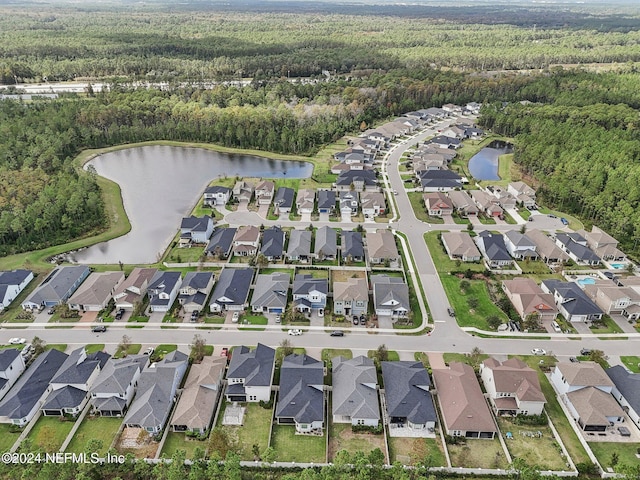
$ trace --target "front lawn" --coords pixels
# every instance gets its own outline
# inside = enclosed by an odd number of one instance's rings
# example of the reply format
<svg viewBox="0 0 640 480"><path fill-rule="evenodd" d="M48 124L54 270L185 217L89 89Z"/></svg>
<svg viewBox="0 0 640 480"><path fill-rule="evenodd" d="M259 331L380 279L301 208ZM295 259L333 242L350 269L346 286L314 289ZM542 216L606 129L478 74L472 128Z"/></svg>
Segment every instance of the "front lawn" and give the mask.
<svg viewBox="0 0 640 480"><path fill-rule="evenodd" d="M268 319L261 315L243 315L238 325L238 329L241 330L260 331L264 331L264 328L250 328L251 325L268 325Z"/></svg>
<svg viewBox="0 0 640 480"><path fill-rule="evenodd" d="M451 260L447 254L442 243L438 237L442 232L438 232L437 231L424 233L424 237L425 241L436 268L439 273L448 273L454 271L465 271L468 269L474 272L482 272L486 269L483 264L478 262L462 262Z"/></svg>
<svg viewBox="0 0 640 480"><path fill-rule="evenodd" d="M98 440L102 442L102 447L99 451L100 454L105 454L108 450L115 437L119 428L122 423L122 418L99 417L95 417L87 415L73 437L66 450L68 452L80 453L84 451L87 445L90 440Z"/></svg>
<svg viewBox="0 0 640 480"><path fill-rule="evenodd" d="M387 354L388 354L387 362L388 361L399 361L399 355L397 351L393 350L388 350ZM377 351L378 350L368 350L367 355L368 358L373 359Z"/></svg>
<svg viewBox="0 0 640 480"><path fill-rule="evenodd" d="M273 429L271 446L276 450L276 461L285 462L308 462L321 463L326 462L325 436L305 435L295 435L295 425L274 425Z"/></svg>
<svg viewBox="0 0 640 480"><path fill-rule="evenodd" d="M620 358L625 367L634 373L640 373L640 356L621 356Z"/></svg>
<svg viewBox="0 0 640 480"><path fill-rule="evenodd" d="M0 453L8 452L17 440L22 430L15 426L8 424L0 424Z"/></svg>
<svg viewBox="0 0 640 480"><path fill-rule="evenodd" d="M105 344L89 344L85 346L85 350L87 354L90 354L102 351L104 350Z"/></svg>
<svg viewBox="0 0 640 480"><path fill-rule="evenodd" d="M495 305L489 296L486 284L484 280L466 280L470 286L463 292L460 287L462 279L452 275L441 275L441 281L450 303L456 314L456 319L459 326L464 327L475 327L484 330L492 330L487 322L487 317L492 316L497 316L504 324L508 319L505 313ZM478 305L474 308L470 307L470 301L476 301Z"/></svg>
<svg viewBox="0 0 640 480"><path fill-rule="evenodd" d="M141 348L141 344L130 344L127 349L126 353L119 349L116 352L113 357L115 359L122 358L125 356L138 354Z"/></svg>
<svg viewBox="0 0 640 480"><path fill-rule="evenodd" d="M508 467L507 459L498 438L492 440L484 439L468 439L464 445L448 445L448 448L451 461L453 467L480 468L499 468L504 469Z"/></svg>
<svg viewBox="0 0 640 480"><path fill-rule="evenodd" d="M203 454L206 452L207 444L206 440L199 440L188 437L183 433L175 432L168 432L165 442L163 446L161 456L167 458L171 458L177 450L185 450L187 459L193 459L193 455L196 449L200 448Z"/></svg>
<svg viewBox="0 0 640 480"><path fill-rule="evenodd" d="M423 462L428 461L430 466L447 466L446 460L440 439L439 438L417 438L395 437L388 437L390 461L391 463L398 461L403 464L408 465L415 465Z"/></svg>
<svg viewBox="0 0 640 480"><path fill-rule="evenodd" d="M614 333L624 333L623 331L611 317L607 315L604 315L602 321L598 327L590 326L590 331L595 334Z"/></svg>
<svg viewBox="0 0 640 480"><path fill-rule="evenodd" d="M58 451L74 425L74 421L66 419L61 420L60 417L49 417L41 416L27 437L32 441L34 449L39 447L46 452L54 452Z"/></svg>
<svg viewBox="0 0 640 480"><path fill-rule="evenodd" d="M639 461L636 455L640 447L639 443L604 442L603 442L590 442L589 446L601 465L605 470L611 466L617 473L624 466L637 466ZM617 452L618 460L617 465L612 465L612 455Z"/></svg>
<svg viewBox="0 0 640 480"><path fill-rule="evenodd" d="M159 344L155 349L154 355L153 355L155 359L160 359L164 358L165 355L178 349L176 344Z"/></svg>
<svg viewBox="0 0 640 480"><path fill-rule="evenodd" d="M422 198L424 194L423 192L408 192L407 194L411 204L416 217L420 221L432 224L443 224L444 220L439 217L435 217L428 215L427 211Z"/></svg>

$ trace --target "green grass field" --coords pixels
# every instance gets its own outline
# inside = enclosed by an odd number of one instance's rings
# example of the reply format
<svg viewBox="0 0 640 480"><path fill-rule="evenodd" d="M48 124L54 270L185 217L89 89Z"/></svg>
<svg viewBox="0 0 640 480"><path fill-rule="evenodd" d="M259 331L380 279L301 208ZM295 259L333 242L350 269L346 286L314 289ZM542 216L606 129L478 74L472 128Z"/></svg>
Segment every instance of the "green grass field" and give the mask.
<svg viewBox="0 0 640 480"><path fill-rule="evenodd" d="M605 470L611 466L617 473L624 466L636 466L640 463L636 455L640 447L640 443L601 442L590 442L589 446L601 465ZM618 456L618 461L617 465L612 465L612 457L615 452Z"/></svg>
<svg viewBox="0 0 640 480"><path fill-rule="evenodd" d="M162 457L171 458L177 450L184 450L186 453L186 458L192 459L195 451L198 448L202 449L202 453L206 452L207 444L206 440L198 440L186 437L184 433L172 432L168 432L161 454Z"/></svg>
<svg viewBox="0 0 640 480"><path fill-rule="evenodd" d="M441 242L438 238L438 235L444 232L429 232L424 234L424 238L430 254L439 273L447 273L453 271L465 271L468 269L474 272L482 272L486 269L483 264L478 262L458 262L450 259L445 250Z"/></svg>
<svg viewBox="0 0 640 480"><path fill-rule="evenodd" d="M497 437L492 440L481 439L471 440L467 440L466 445L448 445L449 454L451 459L452 466L456 467L479 468L508 468L508 463L505 454Z"/></svg>
<svg viewBox="0 0 640 480"><path fill-rule="evenodd" d="M8 452L20 436L21 431L15 427L9 424L0 424L0 453Z"/></svg>
<svg viewBox="0 0 640 480"><path fill-rule="evenodd" d="M32 440L34 448L38 447L47 452L53 452L58 451L62 444L73 427L74 422L66 419L61 421L59 417L47 417L41 416L27 437Z"/></svg>
<svg viewBox="0 0 640 480"><path fill-rule="evenodd" d="M256 403L247 403L245 413L243 426L225 426L223 427L233 439L237 440L240 450L239 454L242 460L252 461L254 458L252 451L252 445L257 444L260 452L264 452L268 445L269 439L269 432L272 416L272 409L265 409ZM224 410L221 409L218 419L218 425L221 425ZM224 404L223 409L229 404Z"/></svg>
<svg viewBox="0 0 640 480"><path fill-rule="evenodd" d="M486 284L483 280L467 280L469 283L469 288L464 292L461 291L460 286L461 279L452 275L442 275L441 280L450 303L456 314L456 320L461 327L474 327L485 330L491 330L486 320L490 316L494 315L499 317L504 323L507 319L505 313L496 306L491 300L489 296ZM468 302L469 298L476 298L478 302L478 307L471 309Z"/></svg>
<svg viewBox="0 0 640 480"><path fill-rule="evenodd" d="M276 450L276 460L284 462L309 462L320 463L326 461L325 436L295 435L295 426L291 425L274 425L273 429L271 446Z"/></svg>
<svg viewBox="0 0 640 480"><path fill-rule="evenodd" d="M102 454L106 453L114 439L123 419L121 418L98 417L86 416L65 451L78 453L83 452L87 444L91 440L98 440L102 442L102 447L99 452Z"/></svg>
<svg viewBox="0 0 640 480"><path fill-rule="evenodd" d="M447 466L446 459L441 442L439 438L416 438L394 437L388 437L390 459L391 463L398 461L403 464L410 465L414 465L425 461L425 459L430 459L430 466Z"/></svg>
<svg viewBox="0 0 640 480"><path fill-rule="evenodd" d="M620 358L623 363L625 366L627 368L634 373L640 373L640 356L621 356Z"/></svg>
<svg viewBox="0 0 640 480"><path fill-rule="evenodd" d="M429 216L422 201L423 192L409 192L407 193L414 212L417 219L424 222L432 224L443 224L444 220L439 217Z"/></svg>
<svg viewBox="0 0 640 480"><path fill-rule="evenodd" d="M498 423L504 439L511 456L523 459L527 465L535 467L540 470L568 470L565 460L559 455L560 451L560 447L554 437L550 427L546 426L528 426L516 425L507 418L499 417ZM505 438L506 432L512 432L512 438ZM539 432L543 435L540 437L536 435ZM532 434L536 436L528 436L525 434Z"/></svg>

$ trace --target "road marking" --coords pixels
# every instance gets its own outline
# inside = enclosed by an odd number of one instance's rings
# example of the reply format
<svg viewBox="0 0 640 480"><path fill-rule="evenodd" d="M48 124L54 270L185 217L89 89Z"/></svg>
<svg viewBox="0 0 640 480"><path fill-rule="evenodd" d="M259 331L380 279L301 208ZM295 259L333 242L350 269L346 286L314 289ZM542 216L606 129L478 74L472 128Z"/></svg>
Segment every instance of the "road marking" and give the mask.
<svg viewBox="0 0 640 480"><path fill-rule="evenodd" d="M435 323L447 323L447 321L443 320L435 320Z"/></svg>

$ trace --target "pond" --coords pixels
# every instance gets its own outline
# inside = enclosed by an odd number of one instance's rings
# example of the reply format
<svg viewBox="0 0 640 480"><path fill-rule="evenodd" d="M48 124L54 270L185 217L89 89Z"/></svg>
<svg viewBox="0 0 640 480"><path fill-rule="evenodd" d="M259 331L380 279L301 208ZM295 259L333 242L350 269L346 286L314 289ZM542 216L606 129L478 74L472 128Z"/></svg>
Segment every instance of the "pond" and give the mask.
<svg viewBox="0 0 640 480"><path fill-rule="evenodd" d="M222 176L235 176L277 178L307 178L313 173L312 163L280 160L241 154L229 154L196 148L161 146L157 145L131 148L103 154L87 163L95 168L97 173L119 184L121 189L124 206L132 227L129 233L121 237L95 245L70 255L70 260L81 263L96 264L144 264L155 263L179 229L181 218L188 214L201 197L206 186L213 180Z"/></svg>
<svg viewBox="0 0 640 480"><path fill-rule="evenodd" d="M477 180L499 180L500 178L498 174L499 162L498 160L501 155L508 154L513 152L513 146L506 142L496 140L492 142L486 147L481 150L469 160L469 171L472 177Z"/></svg>

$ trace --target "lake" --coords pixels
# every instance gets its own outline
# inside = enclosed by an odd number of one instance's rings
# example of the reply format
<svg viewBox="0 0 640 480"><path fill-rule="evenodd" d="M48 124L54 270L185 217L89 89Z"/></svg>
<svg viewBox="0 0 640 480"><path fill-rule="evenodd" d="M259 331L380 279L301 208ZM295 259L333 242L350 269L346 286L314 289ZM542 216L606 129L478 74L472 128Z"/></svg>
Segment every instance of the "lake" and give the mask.
<svg viewBox="0 0 640 480"><path fill-rule="evenodd" d="M472 177L477 180L500 180L498 173L499 163L498 159L501 155L506 154L513 153L513 146L506 142L496 140L492 142L486 147L481 150L469 160L468 168Z"/></svg>
<svg viewBox="0 0 640 480"><path fill-rule="evenodd" d="M206 186L213 180L222 176L235 176L277 178L309 178L313 171L313 164L305 162L275 160L263 157L239 154L229 154L196 148L161 146L157 145L125 149L103 154L88 162L85 166L92 165L98 174L120 184L124 206L132 227L129 233L121 237L97 244L70 255L72 261L90 264L143 264L156 263L179 228L182 217L187 216L195 204L199 201Z"/></svg>

